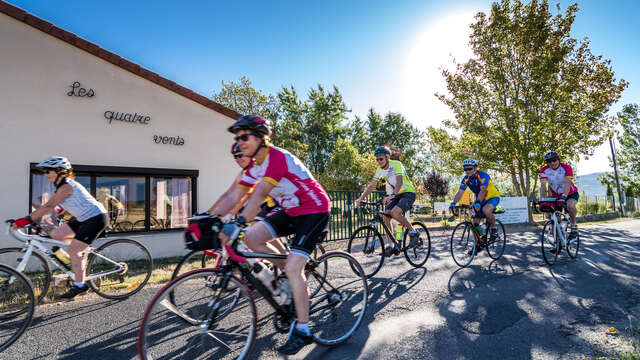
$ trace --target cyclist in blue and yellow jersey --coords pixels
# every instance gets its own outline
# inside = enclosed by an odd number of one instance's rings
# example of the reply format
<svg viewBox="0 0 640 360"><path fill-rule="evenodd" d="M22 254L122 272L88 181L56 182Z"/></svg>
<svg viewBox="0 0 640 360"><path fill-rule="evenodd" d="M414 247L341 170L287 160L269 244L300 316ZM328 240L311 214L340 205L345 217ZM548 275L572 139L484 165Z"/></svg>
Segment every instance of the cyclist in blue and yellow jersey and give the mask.
<svg viewBox="0 0 640 360"><path fill-rule="evenodd" d="M470 158L463 161L463 167L465 174L462 180L459 190L450 206L453 207L458 203L467 187L475 194L476 198L473 207L477 214L484 214L491 226L490 235L490 240L494 241L498 234L498 230L496 226L496 221L493 212L500 202L500 195L493 183L490 176L486 172L478 170L478 161ZM474 225L479 225L482 220L478 217L474 217Z"/></svg>
<svg viewBox="0 0 640 360"><path fill-rule="evenodd" d="M408 247L411 248L415 247L419 239L419 235L418 231L414 229L404 215L407 210L411 209L416 198L416 191L409 179L405 171L404 167L400 161L390 159L391 152L389 148L385 146L378 146L375 150L375 155L378 166L373 180L361 195L356 201L356 206L360 206L360 202L374 190L378 182L383 179L391 186L392 190L391 194L384 199L386 213L409 230L410 240ZM384 255L388 257L394 254L399 254L400 252L391 238L387 236L387 244ZM384 216L383 220L387 227L391 229L391 218Z"/></svg>

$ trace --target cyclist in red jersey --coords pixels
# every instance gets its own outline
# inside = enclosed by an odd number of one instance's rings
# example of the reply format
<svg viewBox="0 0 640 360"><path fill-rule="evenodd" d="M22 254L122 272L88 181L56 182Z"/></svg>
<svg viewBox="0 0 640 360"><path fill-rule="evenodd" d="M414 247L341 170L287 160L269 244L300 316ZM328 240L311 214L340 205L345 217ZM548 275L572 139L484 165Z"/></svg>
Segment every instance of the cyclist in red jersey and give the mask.
<svg viewBox="0 0 640 360"><path fill-rule="evenodd" d="M573 182L573 171L570 165L560 162L559 155L556 151L551 151L544 155L544 159L547 165L541 168L540 177L541 182L540 191L540 198L547 197L547 193L550 192L551 196L557 198L559 204L565 203L570 217L570 233L568 239L571 240L577 236L577 226L576 222L577 208L577 203L579 199L578 189Z"/></svg>
<svg viewBox="0 0 640 360"><path fill-rule="evenodd" d="M247 246L254 251L280 253L277 249L267 243L274 238L295 234L286 261L273 259L273 263L285 272L290 285L297 318L296 324L285 344L277 350L284 354L291 355L296 353L303 347L314 341L309 326L309 297L307 284L303 271L308 258L318 242L329 220L330 202L326 192L300 160L286 150L271 145L268 141L271 131L262 117L251 115L246 115L238 119L228 130L233 133L244 155L253 159L237 186L226 198L217 210L219 214L227 214L249 190L254 189L236 222L224 225L219 236L223 244L237 238L242 228L258 214L262 203L269 194L279 203L282 209L266 217L263 221L255 222L248 227L243 239Z"/></svg>

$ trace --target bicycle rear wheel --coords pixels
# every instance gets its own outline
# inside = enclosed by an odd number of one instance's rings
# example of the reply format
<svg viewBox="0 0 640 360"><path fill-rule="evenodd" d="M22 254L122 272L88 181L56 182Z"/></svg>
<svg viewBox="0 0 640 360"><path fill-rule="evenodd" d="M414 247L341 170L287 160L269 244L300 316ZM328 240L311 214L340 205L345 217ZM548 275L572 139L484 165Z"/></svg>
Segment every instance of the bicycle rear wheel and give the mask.
<svg viewBox="0 0 640 360"><path fill-rule="evenodd" d="M567 240L567 245L566 249L569 256L573 259L577 258L579 248L580 246L580 236L579 231L578 233L576 229L576 235L575 239Z"/></svg>
<svg viewBox="0 0 640 360"><path fill-rule="evenodd" d="M545 223L540 238L542 250L543 257L546 263L551 266L555 264L559 252L560 242L556 235L556 233L554 230L554 222L550 220Z"/></svg>
<svg viewBox="0 0 640 360"><path fill-rule="evenodd" d="M174 270L172 274L171 279L172 280L183 274L191 271L196 269L205 268L212 268L216 266L217 261L217 257L213 256L210 256L213 251L207 253L201 250L193 250L184 256L180 261ZM221 254L215 253L219 256Z"/></svg>
<svg viewBox="0 0 640 360"><path fill-rule="evenodd" d="M38 303L42 303L49 290L52 278L52 274L48 263L43 256L36 252L33 252L30 257L22 273L30 281L34 294L38 298ZM25 251L21 248L5 248L0 250L0 263L8 266L16 270L25 255Z"/></svg>
<svg viewBox="0 0 640 360"><path fill-rule="evenodd" d="M20 337L31 323L35 307L37 303L37 299L34 295L30 282L23 274L5 265L0 265L0 352L4 351Z"/></svg>
<svg viewBox="0 0 640 360"><path fill-rule="evenodd" d="M343 252L338 251L326 253L314 262L307 265L305 271L309 287L320 289L310 298L309 315L309 324L316 343L326 346L337 346L348 340L360 326L365 315L367 307L368 293L367 279L362 268L353 256ZM326 272L322 273L316 270L325 268Z"/></svg>
<svg viewBox="0 0 640 360"><path fill-rule="evenodd" d="M256 307L250 292L244 283L234 276L230 276L228 285L239 290L240 298L235 304L231 300L235 291L223 290L217 298L215 294L220 285L220 281L226 274L223 270L206 268L192 271L175 279L163 287L148 305L141 322L138 335L138 354L141 359L177 358L186 359L244 359L248 357L255 341L257 322ZM210 311L216 307L224 314L209 319ZM174 305L169 300L170 293L177 293L178 304Z"/></svg>
<svg viewBox="0 0 640 360"><path fill-rule="evenodd" d="M420 267L425 264L430 254L431 246L430 236L427 227L420 222L412 222L413 229L418 231L419 235L419 240L415 247L409 249L408 247L410 240L410 236L408 231L404 232L402 245L404 254L407 261L414 267Z"/></svg>
<svg viewBox="0 0 640 360"><path fill-rule="evenodd" d="M486 242L487 244L486 248L487 252L492 259L496 260L500 258L504 252L506 245L506 233L503 225L500 220L496 219L496 225L498 232L496 239L492 241L490 239L491 235L489 225L487 225L487 238Z"/></svg>
<svg viewBox="0 0 640 360"><path fill-rule="evenodd" d="M148 281L153 269L153 262L151 254L145 246L131 239L118 239L107 242L89 254L87 270L88 276L104 273L103 276L91 280L87 283L98 295L110 299L124 299L140 291Z"/></svg>
<svg viewBox="0 0 640 360"><path fill-rule="evenodd" d="M465 267L469 265L473 259L477 251L476 240L473 230L473 226L471 222L462 222L457 224L452 233L450 243L451 254L456 264L461 267Z"/></svg>
<svg viewBox="0 0 640 360"><path fill-rule="evenodd" d="M370 278L378 272L384 263L384 250L385 244L378 232L371 226L364 226L357 229L350 238L348 243L347 252L353 256L359 263L364 271L367 278Z"/></svg>

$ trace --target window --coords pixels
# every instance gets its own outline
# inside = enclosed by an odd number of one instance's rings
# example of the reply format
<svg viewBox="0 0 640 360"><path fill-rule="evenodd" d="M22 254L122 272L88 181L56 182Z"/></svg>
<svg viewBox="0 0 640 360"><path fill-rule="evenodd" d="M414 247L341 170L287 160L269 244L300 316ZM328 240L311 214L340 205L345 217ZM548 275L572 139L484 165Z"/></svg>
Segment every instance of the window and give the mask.
<svg viewBox="0 0 640 360"><path fill-rule="evenodd" d="M195 193L198 170L187 170L111 167L74 165L75 180L84 186L105 208L110 219L111 232L149 231L158 231L174 229L184 229L187 225L187 219L197 207ZM41 206L53 195L55 188L46 178L38 173L33 163L31 167L30 204L32 211ZM51 222L58 222L55 217ZM64 220L69 220L68 215Z"/></svg>

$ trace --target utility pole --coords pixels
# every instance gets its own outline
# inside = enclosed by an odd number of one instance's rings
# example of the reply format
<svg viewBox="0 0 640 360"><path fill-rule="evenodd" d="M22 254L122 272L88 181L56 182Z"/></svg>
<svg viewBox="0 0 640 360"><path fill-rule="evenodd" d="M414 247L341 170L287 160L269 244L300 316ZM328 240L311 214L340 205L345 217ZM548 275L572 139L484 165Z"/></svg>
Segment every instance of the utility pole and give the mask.
<svg viewBox="0 0 640 360"><path fill-rule="evenodd" d="M611 150L613 163L618 194L619 196L619 204L622 216L626 216L626 212L624 206L620 184L619 179L617 167L616 158L613 140L611 136L610 135L609 139Z"/></svg>

